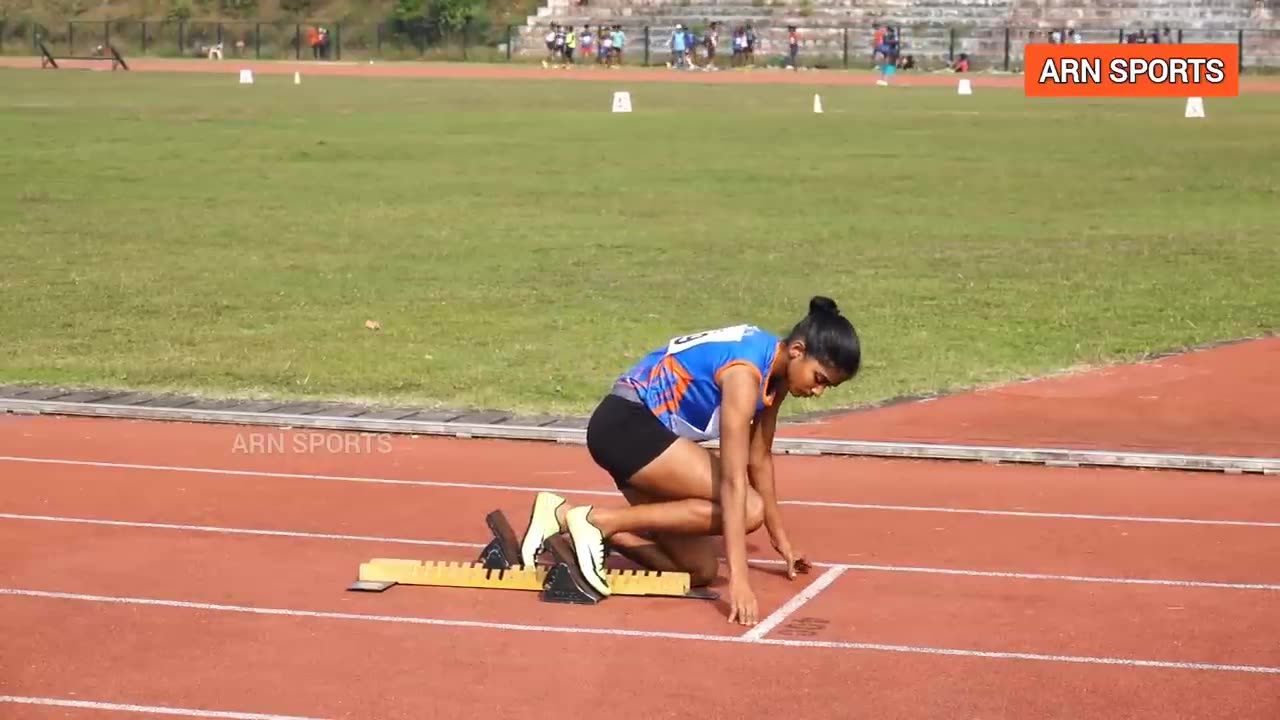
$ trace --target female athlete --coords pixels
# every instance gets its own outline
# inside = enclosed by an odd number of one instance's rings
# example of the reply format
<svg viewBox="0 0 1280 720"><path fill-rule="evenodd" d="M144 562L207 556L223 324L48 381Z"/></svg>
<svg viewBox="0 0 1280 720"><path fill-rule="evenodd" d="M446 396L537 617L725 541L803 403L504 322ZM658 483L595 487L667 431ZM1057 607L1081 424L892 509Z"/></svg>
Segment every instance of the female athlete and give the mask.
<svg viewBox="0 0 1280 720"><path fill-rule="evenodd" d="M648 355L619 378L591 416L586 433L587 447L594 461L612 476L630 507L571 506L560 496L543 492L536 497L522 545L522 562L530 567L547 538L567 530L587 581L604 596L610 594L604 558L604 542L649 570L690 573L694 586L710 584L717 576L719 561L711 536L724 535L729 572L729 621L751 626L757 622L757 602L748 582L745 537L763 524L792 577L803 558L794 551L782 524L776 500L771 449L779 410L785 396L814 397L856 375L862 362L858 334L831 299L819 296L811 300L808 313L784 339L747 324L678 337ZM698 443L720 438L719 454Z"/></svg>

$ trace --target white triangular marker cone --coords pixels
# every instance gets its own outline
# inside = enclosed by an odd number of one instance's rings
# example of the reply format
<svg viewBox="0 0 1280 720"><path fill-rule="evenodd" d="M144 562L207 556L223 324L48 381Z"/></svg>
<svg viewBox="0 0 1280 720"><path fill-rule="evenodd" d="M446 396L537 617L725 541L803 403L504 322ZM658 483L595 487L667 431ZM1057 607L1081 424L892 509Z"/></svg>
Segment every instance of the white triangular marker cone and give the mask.
<svg viewBox="0 0 1280 720"><path fill-rule="evenodd" d="M813 113L823 113L823 108L821 99L820 95L816 94L815 93L813 101Z"/></svg>
<svg viewBox="0 0 1280 720"><path fill-rule="evenodd" d="M1198 97L1189 97L1186 102L1185 113L1185 118L1205 118L1205 113L1204 106L1202 98Z"/></svg>
<svg viewBox="0 0 1280 720"><path fill-rule="evenodd" d="M294 84L297 85L301 84L301 79L300 72L295 72L294 77Z"/></svg>
<svg viewBox="0 0 1280 720"><path fill-rule="evenodd" d="M612 111L616 113L621 112L627 113L632 112L631 98L629 92L625 91L618 91L613 94Z"/></svg>
<svg viewBox="0 0 1280 720"><path fill-rule="evenodd" d="M958 86L958 95L973 95L970 79L960 79Z"/></svg>
<svg viewBox="0 0 1280 720"><path fill-rule="evenodd" d="M252 70L246 69L242 69L240 72L240 78L239 80L240 84L253 84L254 82Z"/></svg>

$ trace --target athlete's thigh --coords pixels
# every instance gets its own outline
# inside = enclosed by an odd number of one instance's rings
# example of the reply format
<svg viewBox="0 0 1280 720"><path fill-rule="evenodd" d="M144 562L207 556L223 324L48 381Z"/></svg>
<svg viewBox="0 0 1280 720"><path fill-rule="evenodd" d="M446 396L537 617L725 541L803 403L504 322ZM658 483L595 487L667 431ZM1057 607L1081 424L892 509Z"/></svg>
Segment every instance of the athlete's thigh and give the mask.
<svg viewBox="0 0 1280 720"><path fill-rule="evenodd" d="M679 438L661 454L629 479L624 490L633 489L651 498L650 503L667 500L706 499L719 508L722 494L720 458L719 453L703 447L685 438ZM763 500L755 488L749 484L746 488L747 516L759 518L763 512Z"/></svg>
<svg viewBox="0 0 1280 720"><path fill-rule="evenodd" d="M720 494L720 464L718 455L686 438L678 438L662 453L630 478L626 484L646 495L665 500L697 498L718 501Z"/></svg>
<svg viewBox="0 0 1280 720"><path fill-rule="evenodd" d="M715 536L685 535L662 533L645 534L677 567L691 575L694 585L699 586L711 583L717 575L719 567L720 545ZM629 487L622 491L627 500L632 504L655 503L662 502L667 499Z"/></svg>

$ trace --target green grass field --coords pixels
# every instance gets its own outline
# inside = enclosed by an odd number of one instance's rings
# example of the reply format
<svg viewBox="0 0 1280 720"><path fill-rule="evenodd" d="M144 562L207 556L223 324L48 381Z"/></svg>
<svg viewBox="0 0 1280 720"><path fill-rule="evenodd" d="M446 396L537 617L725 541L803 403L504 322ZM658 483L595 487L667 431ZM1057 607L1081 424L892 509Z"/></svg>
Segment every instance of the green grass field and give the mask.
<svg viewBox="0 0 1280 720"><path fill-rule="evenodd" d="M193 391L213 395L307 397L570 413L587 411L624 366L673 335L746 320L782 333L801 317L815 292L835 297L863 334L867 362L861 378L818 401L789 403L791 412L827 409L1038 374L1275 330L1280 323L1280 167L1279 94L1207 101L1207 120L1184 120L1181 100L1045 101L998 89L958 98L953 88L823 88L825 115L812 115L809 87L631 84L636 113L608 113L612 83L411 80L267 77L246 88L229 76L0 71L0 381Z"/></svg>

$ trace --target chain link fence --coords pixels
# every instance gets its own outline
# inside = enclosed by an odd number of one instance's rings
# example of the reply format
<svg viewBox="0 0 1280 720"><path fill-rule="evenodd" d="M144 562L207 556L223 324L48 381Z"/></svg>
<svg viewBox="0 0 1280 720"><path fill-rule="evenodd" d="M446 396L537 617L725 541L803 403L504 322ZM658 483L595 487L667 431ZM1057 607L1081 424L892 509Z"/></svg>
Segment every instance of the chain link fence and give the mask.
<svg viewBox="0 0 1280 720"><path fill-rule="evenodd" d="M399 60L598 64L602 60L595 47L577 47L571 58L547 45L553 17L540 26L496 26L477 21L451 30L425 22L344 23L315 20L218 22L163 20L153 21L121 20L42 23L18 18L0 19L0 55L37 55L42 41L56 57L93 56L110 44L126 57L173 57L208 58L218 49L223 59L326 61ZM951 67L963 55L972 71L1020 72L1025 44L1047 41L1051 28L999 25L895 26L901 62L911 61L913 70L930 71ZM810 68L873 68L875 26L862 24L847 26L799 26L798 65ZM1244 72L1280 69L1280 30L1229 29L1225 30L1174 30L1161 42L1230 43L1238 46ZM720 22L714 63L717 68L784 66L791 61L787 27L755 27L751 46L740 53L734 51L734 32L743 24ZM619 61L621 65L663 66L673 63L672 42L676 22L664 25L591 24L574 27L578 33L589 27L591 34L623 32ZM1079 32L1079 43L1130 42L1141 30L1133 27L1088 28ZM693 64L704 69L711 61L704 42L710 22L686 25L693 36Z"/></svg>

